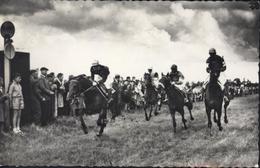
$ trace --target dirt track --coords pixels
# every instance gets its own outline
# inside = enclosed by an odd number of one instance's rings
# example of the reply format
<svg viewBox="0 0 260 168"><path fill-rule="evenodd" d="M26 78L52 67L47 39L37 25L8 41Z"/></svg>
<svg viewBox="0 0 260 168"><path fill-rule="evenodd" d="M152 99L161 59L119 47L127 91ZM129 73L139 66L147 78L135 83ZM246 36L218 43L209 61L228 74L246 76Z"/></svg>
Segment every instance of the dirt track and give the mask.
<svg viewBox="0 0 260 168"><path fill-rule="evenodd" d="M229 124L224 124L222 115L222 123L224 130L219 132L216 124L213 122L213 136L209 136L207 129L207 119L203 103L195 103L193 112L195 120L190 121L187 109L185 115L187 122L188 129L184 130L179 113L176 118L177 124L177 133L173 135L172 121L167 106L164 106L160 115L152 118L149 122L145 121L143 112L136 112L132 114L125 114L124 117L120 117L113 123L109 123L102 138L97 138L95 135L96 128L95 123L97 116L90 116L85 119L89 126L90 132L88 135L84 135L80 128L79 122L72 117L66 118L60 118L56 124L40 129L30 126L22 128L26 134L24 137L12 135L1 140L0 161L0 165L78 165L101 166L203 166L253 166L257 164L258 158L258 96L254 95L249 97L236 98L232 101L228 109L228 114Z"/></svg>

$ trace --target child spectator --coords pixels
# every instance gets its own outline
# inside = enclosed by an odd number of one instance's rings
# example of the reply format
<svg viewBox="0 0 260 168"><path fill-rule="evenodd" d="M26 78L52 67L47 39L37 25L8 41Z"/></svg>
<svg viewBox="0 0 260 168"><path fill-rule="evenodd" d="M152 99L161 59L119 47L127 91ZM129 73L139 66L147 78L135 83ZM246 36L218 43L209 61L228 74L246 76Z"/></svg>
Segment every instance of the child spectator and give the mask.
<svg viewBox="0 0 260 168"><path fill-rule="evenodd" d="M24 109L24 103L22 91L22 88L20 84L21 80L21 75L17 73L18 74L15 74L12 84L11 84L9 89L10 101L11 108L13 111L13 131L15 134L20 133L22 134L23 133L20 128L20 124L21 114L22 109Z"/></svg>

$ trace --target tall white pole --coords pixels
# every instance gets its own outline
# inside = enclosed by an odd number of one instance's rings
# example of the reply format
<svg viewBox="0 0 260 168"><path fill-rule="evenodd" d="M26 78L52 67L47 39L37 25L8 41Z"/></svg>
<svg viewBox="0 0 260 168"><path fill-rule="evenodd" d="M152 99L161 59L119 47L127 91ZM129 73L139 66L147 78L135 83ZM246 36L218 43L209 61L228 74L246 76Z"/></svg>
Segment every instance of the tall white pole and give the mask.
<svg viewBox="0 0 260 168"><path fill-rule="evenodd" d="M8 87L11 79L9 78L11 78L10 75L11 75L10 70L10 61L5 55L4 57L4 77L5 91L6 92L8 91ZM4 46L6 45L6 41L5 39Z"/></svg>

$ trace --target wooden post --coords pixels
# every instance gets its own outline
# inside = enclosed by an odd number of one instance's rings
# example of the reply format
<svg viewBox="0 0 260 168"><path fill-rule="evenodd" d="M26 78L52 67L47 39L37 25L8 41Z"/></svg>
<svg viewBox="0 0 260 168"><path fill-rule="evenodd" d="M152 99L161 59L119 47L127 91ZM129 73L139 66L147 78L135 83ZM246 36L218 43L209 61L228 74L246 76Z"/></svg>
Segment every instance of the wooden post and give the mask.
<svg viewBox="0 0 260 168"><path fill-rule="evenodd" d="M10 61L5 55L4 57L4 81L5 91L7 94L8 90L8 87L11 80L10 77L11 79L10 74L11 76L10 69ZM7 39L4 39L4 47L7 43Z"/></svg>

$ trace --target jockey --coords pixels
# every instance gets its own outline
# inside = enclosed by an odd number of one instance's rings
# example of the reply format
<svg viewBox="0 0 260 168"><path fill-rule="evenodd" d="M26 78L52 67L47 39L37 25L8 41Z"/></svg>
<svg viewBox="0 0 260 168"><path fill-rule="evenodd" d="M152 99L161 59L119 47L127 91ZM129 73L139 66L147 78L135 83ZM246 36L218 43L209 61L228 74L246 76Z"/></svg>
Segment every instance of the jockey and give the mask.
<svg viewBox="0 0 260 168"><path fill-rule="evenodd" d="M159 92L158 91L160 82L159 81L159 76L157 72L155 72L154 75L153 83L157 92L158 92L158 97L161 98L161 96Z"/></svg>
<svg viewBox="0 0 260 168"><path fill-rule="evenodd" d="M220 72L223 72L226 70L226 66L225 63L224 58L216 54L216 50L213 48L212 47L209 51L209 55L210 55L206 62L208 65L206 70L209 74L210 72L215 70L215 71L219 72L217 75L217 77L218 79L220 75ZM224 82L220 83L220 84L223 90L223 87L224 89L223 83Z"/></svg>
<svg viewBox="0 0 260 168"><path fill-rule="evenodd" d="M106 66L101 65L98 60L95 60L92 64L92 66L90 70L91 72L91 78L93 82L93 86L97 86L98 89L105 98L107 99L108 103L110 103L112 99L109 99L108 96L108 91L104 83L106 82L107 78L110 73L109 68Z"/></svg>
<svg viewBox="0 0 260 168"><path fill-rule="evenodd" d="M177 65L173 64L171 67L171 71L169 75L171 82L172 85L179 91L183 94L185 103L188 102L187 96L185 92L175 85L179 85L179 86L183 84L184 77L182 73L179 70L178 72L178 68Z"/></svg>

